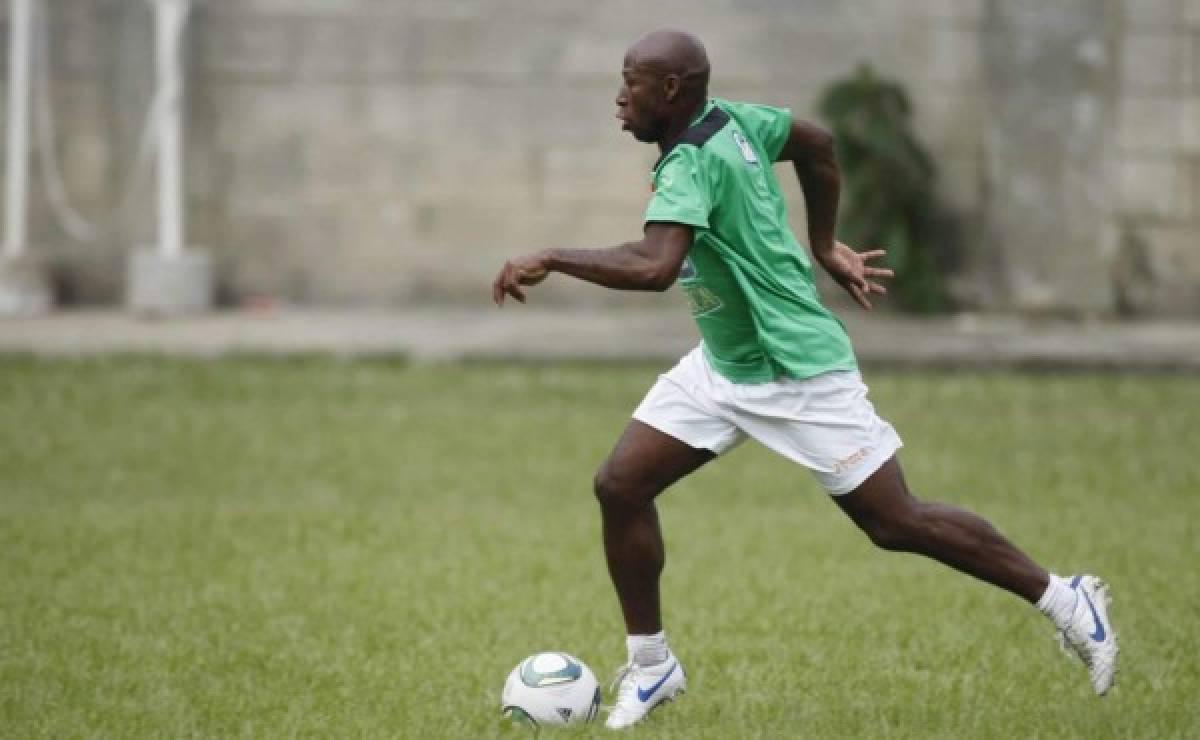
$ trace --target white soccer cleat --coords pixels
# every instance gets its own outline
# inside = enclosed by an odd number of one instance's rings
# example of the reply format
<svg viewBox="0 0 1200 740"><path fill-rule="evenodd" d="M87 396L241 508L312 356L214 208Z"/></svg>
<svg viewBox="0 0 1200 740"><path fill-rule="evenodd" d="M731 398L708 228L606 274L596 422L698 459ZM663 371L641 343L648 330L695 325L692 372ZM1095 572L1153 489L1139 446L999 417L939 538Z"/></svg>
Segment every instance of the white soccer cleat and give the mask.
<svg viewBox="0 0 1200 740"><path fill-rule="evenodd" d="M1098 577L1091 575L1076 575L1070 582L1070 587L1076 591L1077 596L1075 608L1070 624L1058 633L1060 642L1064 650L1068 647L1087 665L1094 690L1100 696L1105 695L1114 683L1118 651L1117 637L1107 613L1110 598L1107 585Z"/></svg>
<svg viewBox="0 0 1200 740"><path fill-rule="evenodd" d="M668 650L667 659L659 664L651 666L639 666L631 662L622 668L614 683L617 690L617 699L610 711L605 724L610 729L623 729L641 721L656 706L663 702L671 701L686 690L686 677L683 669L673 654Z"/></svg>

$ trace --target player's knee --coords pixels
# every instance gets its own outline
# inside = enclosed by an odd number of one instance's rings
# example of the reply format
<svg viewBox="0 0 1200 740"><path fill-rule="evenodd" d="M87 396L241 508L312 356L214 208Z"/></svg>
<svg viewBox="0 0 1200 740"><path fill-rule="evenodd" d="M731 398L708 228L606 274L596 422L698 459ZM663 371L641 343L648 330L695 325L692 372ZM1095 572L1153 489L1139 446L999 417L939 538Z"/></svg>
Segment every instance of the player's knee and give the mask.
<svg viewBox="0 0 1200 740"><path fill-rule="evenodd" d="M596 474L593 483L596 498L603 507L632 507L645 505L649 501L653 499L653 493L626 474L622 473L611 465L605 463Z"/></svg>
<svg viewBox="0 0 1200 740"><path fill-rule="evenodd" d="M883 520L876 520L860 525L873 544L884 550L898 552L912 552L920 549L924 530L919 511Z"/></svg>

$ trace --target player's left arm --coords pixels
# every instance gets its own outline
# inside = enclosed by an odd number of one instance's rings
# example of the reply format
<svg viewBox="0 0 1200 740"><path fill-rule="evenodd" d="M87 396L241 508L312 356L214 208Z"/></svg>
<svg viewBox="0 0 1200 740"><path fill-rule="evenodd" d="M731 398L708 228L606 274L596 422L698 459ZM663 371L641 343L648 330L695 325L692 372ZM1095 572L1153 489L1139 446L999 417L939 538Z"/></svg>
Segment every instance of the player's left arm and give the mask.
<svg viewBox="0 0 1200 740"><path fill-rule="evenodd" d="M859 253L834 238L840 190L840 169L837 162L833 136L820 126L795 118L777 160L792 162L805 198L811 250L816 260L865 309L871 309L870 293L885 294L887 289L870 278L893 277L891 269L868 266L866 261L884 256L884 249Z"/></svg>
<svg viewBox="0 0 1200 740"><path fill-rule="evenodd" d="M539 284L550 272L558 272L609 288L627 290L664 291L674 283L693 240L693 228L689 225L671 222L651 222L646 224L643 239L612 247L599 249L550 249L508 260L493 282L493 299L497 305L502 305L507 295L524 304L526 296L521 287Z"/></svg>

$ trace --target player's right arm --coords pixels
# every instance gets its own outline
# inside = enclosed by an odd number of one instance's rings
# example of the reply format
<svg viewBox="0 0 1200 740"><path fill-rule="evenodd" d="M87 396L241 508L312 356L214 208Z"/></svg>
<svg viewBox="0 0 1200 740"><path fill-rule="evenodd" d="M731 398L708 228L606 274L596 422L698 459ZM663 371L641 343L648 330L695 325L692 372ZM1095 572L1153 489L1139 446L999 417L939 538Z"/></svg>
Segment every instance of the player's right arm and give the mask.
<svg viewBox="0 0 1200 740"><path fill-rule="evenodd" d="M646 224L643 239L604 249L552 249L508 260L493 282L493 300L500 306L508 295L523 303L526 297L522 287L537 284L550 272L558 272L605 287L623 290L664 291L674 283L693 240L693 228L688 225L670 222L651 222Z"/></svg>

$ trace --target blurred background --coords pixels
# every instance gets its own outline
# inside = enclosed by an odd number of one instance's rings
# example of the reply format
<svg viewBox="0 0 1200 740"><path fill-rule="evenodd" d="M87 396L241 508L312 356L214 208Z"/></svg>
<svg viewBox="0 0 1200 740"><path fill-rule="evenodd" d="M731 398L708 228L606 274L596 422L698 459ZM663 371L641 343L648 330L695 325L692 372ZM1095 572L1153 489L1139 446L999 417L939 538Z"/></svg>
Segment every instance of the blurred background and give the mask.
<svg viewBox="0 0 1200 740"><path fill-rule="evenodd" d="M21 235L6 231L5 291L27 290L30 271L43 277L53 306L175 307L166 292L197 290L219 307L485 307L491 277L505 256L548 246L604 246L637 236L655 151L622 134L612 115L622 53L641 33L664 24L686 28L705 40L713 66L712 95L784 106L838 130L841 142L863 135L868 157L902 173L861 173L866 193L902 181L894 202L856 211L850 186L843 210L842 234L893 248L931 277L892 305L922 311L978 310L1055 317L1200 317L1200 1L1196 0L703 0L643 2L625 0L11 0L3 5L7 107L12 108L13 23L29 32L27 165L8 165L8 220L25 219ZM666 306L659 297L621 294L554 279L536 292L539 306ZM178 208L158 168L162 125L172 125L172 102L180 98ZM852 88L838 118L825 103L838 84ZM787 175L797 234L804 235L802 198ZM6 108L6 160L13 160L14 111ZM172 256L201 255L201 263L172 274ZM24 201L13 201L11 179L27 170ZM158 263L135 265L140 248L159 254ZM31 6L31 21L13 18L19 5ZM884 118L892 128L863 131ZM9 296L13 311L31 305Z"/></svg>

